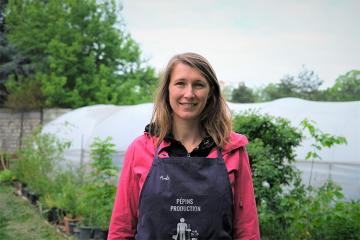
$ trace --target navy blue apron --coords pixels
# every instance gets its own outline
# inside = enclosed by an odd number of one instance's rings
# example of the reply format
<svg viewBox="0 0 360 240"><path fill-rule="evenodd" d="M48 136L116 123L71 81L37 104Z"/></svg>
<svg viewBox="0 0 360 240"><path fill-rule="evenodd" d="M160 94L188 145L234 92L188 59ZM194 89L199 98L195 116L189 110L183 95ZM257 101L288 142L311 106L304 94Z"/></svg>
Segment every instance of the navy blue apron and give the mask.
<svg viewBox="0 0 360 240"><path fill-rule="evenodd" d="M232 239L233 201L231 188L226 167L221 153L221 149L218 148L217 158L195 157L178 157L158 158L159 147L154 157L152 166L146 179L140 195L139 206L139 217L135 239L140 240L225 240Z"/></svg>

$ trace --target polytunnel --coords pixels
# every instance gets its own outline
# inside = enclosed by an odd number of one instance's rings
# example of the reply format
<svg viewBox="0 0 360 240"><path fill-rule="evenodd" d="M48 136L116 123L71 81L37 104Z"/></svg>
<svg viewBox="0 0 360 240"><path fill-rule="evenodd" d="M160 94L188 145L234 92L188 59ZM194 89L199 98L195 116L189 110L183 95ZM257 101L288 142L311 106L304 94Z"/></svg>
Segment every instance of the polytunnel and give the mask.
<svg viewBox="0 0 360 240"><path fill-rule="evenodd" d="M263 103L242 104L228 103L229 109L235 113L251 109L274 116L286 118L295 127L299 127L300 122L305 119L316 121L316 127L322 131L334 135L344 136L347 140L347 145L337 145L330 149L324 149L319 153L322 160L313 162L306 161L305 157L312 143L310 139L305 139L300 146L296 149L297 157L296 167L301 170L304 183L318 186L325 182L330 177L342 187L347 199L360 199L360 129L359 125L360 119L360 101L348 102L320 102L310 101L294 98L286 98ZM133 139L142 134L151 117L153 107L152 103L128 106L98 105L84 107L71 111L50 122L44 126L43 133L54 133L58 138L71 142L70 148L65 151L64 156L68 160L76 163L89 161L90 146L96 136L102 139L110 136L117 149L114 159L115 164L121 167L123 158L127 147Z"/></svg>

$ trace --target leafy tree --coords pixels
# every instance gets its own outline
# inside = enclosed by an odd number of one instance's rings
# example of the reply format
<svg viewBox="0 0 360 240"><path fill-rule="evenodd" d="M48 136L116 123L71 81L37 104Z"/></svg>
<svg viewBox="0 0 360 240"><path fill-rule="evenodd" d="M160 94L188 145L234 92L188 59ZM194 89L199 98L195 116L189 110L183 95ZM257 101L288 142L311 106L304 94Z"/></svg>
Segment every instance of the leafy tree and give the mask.
<svg viewBox="0 0 360 240"><path fill-rule="evenodd" d="M296 87L296 92L297 92L299 96L306 99L315 100L318 92L319 92L319 88L322 84L323 82L315 72L307 69L303 66L303 68L298 75L296 83L297 89Z"/></svg>
<svg viewBox="0 0 360 240"><path fill-rule="evenodd" d="M47 1L39 0L31 1L10 1L6 8L7 28L9 42L35 65L36 71L32 78L10 79L6 81L6 86L12 86L12 92L24 86L26 82L33 82L41 93L43 105L50 107L77 107L100 103L109 103L120 104L136 102L134 96L141 96L140 101L152 99L149 93L156 81L153 69L144 65L140 57L141 52L138 45L124 29L123 24L117 21L118 8L114 0L106 0L102 1L90 0L79 1L75 0L66 0L62 1L52 0ZM120 26L116 29L116 23Z"/></svg>
<svg viewBox="0 0 360 240"><path fill-rule="evenodd" d="M6 5L8 1L6 0L1 0L0 3L0 105L4 105L9 93L9 89L5 86L5 81L11 76L17 80L20 76L26 76L30 75L33 69L28 59L27 59L21 54L8 42L6 38L5 25L5 18L4 13ZM22 95L29 95L24 93L24 92L20 90L15 93L11 98L17 98L16 102L19 102L18 97L20 100ZM18 107L23 108L24 104ZM25 106L27 101L24 99Z"/></svg>
<svg viewBox="0 0 360 240"><path fill-rule="evenodd" d="M330 88L326 90L326 92L327 100L336 101L356 101L360 100L360 70L352 70L343 75L339 76L336 80L335 84Z"/></svg>
<svg viewBox="0 0 360 240"><path fill-rule="evenodd" d="M312 100L315 100L319 98L320 91L319 88L322 85L323 81L316 75L314 71L306 69L303 65L302 69L299 73L297 77L289 75L285 75L280 81L280 83L272 84L267 85L263 90L260 96L263 96L263 100L267 101L287 97L295 97Z"/></svg>
<svg viewBox="0 0 360 240"><path fill-rule="evenodd" d="M242 82L240 83L239 83L238 87L233 90L232 93L231 100L232 102L245 103L251 103L256 101L256 96L251 88L249 88L245 85L246 84Z"/></svg>

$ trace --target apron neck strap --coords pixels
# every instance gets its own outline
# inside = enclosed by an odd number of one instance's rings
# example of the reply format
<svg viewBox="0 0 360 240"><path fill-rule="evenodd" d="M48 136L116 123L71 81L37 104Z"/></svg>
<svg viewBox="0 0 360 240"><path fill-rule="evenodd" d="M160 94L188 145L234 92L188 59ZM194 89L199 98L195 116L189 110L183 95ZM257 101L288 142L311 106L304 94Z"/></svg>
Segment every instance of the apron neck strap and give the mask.
<svg viewBox="0 0 360 240"><path fill-rule="evenodd" d="M217 157L218 159L222 159L222 151L221 147L217 147ZM157 146L155 153L155 158L157 162L158 159L159 152L160 150L160 146Z"/></svg>

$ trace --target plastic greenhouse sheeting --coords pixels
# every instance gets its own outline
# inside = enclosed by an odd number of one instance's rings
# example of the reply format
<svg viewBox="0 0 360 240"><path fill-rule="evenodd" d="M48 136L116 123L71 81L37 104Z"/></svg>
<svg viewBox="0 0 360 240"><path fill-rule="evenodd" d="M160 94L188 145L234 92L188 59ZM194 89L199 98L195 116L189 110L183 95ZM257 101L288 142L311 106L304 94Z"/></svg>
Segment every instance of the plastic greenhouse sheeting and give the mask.
<svg viewBox="0 0 360 240"><path fill-rule="evenodd" d="M303 141L301 146L296 149L298 159L296 166L303 172L302 177L304 182L313 185L320 185L330 177L342 186L348 199L360 199L360 101L350 102L316 102L293 98L286 98L264 103L242 104L228 103L230 109L236 113L251 109L264 113L285 118L289 120L293 126L300 127L300 122L305 118L316 122L316 127L327 133L346 137L348 144L322 150L320 154L322 160L312 163L304 160L312 142L309 138ZM61 139L71 142L71 146L65 153L65 158L77 163L84 161L89 161L89 148L95 137L104 138L108 136L112 137L112 141L116 146L117 151L114 157L115 164L121 166L125 150L133 139L142 134L151 117L153 103L128 106L97 105L80 108L67 113L45 125L43 129L43 133L52 133Z"/></svg>

